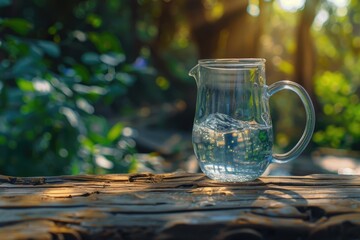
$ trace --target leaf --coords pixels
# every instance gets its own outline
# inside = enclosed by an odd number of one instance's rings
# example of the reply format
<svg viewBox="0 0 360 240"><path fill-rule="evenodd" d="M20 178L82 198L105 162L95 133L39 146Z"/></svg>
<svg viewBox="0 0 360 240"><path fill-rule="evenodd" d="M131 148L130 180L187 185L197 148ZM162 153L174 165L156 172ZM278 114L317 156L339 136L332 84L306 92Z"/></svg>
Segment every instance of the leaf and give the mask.
<svg viewBox="0 0 360 240"><path fill-rule="evenodd" d="M81 134L80 140L82 147L86 149L86 150L91 152L92 153L94 152L95 148L95 143L90 139L89 138L82 135Z"/></svg>
<svg viewBox="0 0 360 240"><path fill-rule="evenodd" d="M76 101L76 106L80 109L89 114L93 114L94 112L94 107L85 99L81 98L77 100Z"/></svg>
<svg viewBox="0 0 360 240"><path fill-rule="evenodd" d="M109 53L107 54L103 54L100 56L100 60L104 63L111 66L116 66L125 61L125 56L124 54L116 53Z"/></svg>
<svg viewBox="0 0 360 240"><path fill-rule="evenodd" d="M94 143L102 145L107 145L111 143L103 134L99 134L95 132L90 132L88 135L88 136Z"/></svg>
<svg viewBox="0 0 360 240"><path fill-rule="evenodd" d="M95 28L99 28L102 24L102 19L100 18L101 17L95 14L89 14L86 19L86 22L93 26Z"/></svg>
<svg viewBox="0 0 360 240"><path fill-rule="evenodd" d="M113 34L109 32L104 32L100 33L96 32L90 32L89 34L89 38L91 42L95 45L98 51L102 53L111 51L118 52L122 52L122 47L121 47L119 39Z"/></svg>
<svg viewBox="0 0 360 240"><path fill-rule="evenodd" d="M55 57L59 57L60 55L60 49L58 45L50 41L46 41L40 40L41 41L37 41L37 45L46 53L50 56Z"/></svg>
<svg viewBox="0 0 360 240"><path fill-rule="evenodd" d="M49 80L53 87L57 89L66 96L68 97L72 97L73 96L73 92L67 85L55 78L52 78Z"/></svg>
<svg viewBox="0 0 360 240"><path fill-rule="evenodd" d="M98 166L103 168L106 169L112 169L114 166L113 162L112 162L105 157L105 156L98 154L95 157L95 162Z"/></svg>
<svg viewBox="0 0 360 240"><path fill-rule="evenodd" d="M77 76L79 76L83 82L89 82L90 78L91 78L90 75L88 68L87 69L84 65L78 64L77 64L73 66L73 68L75 71Z"/></svg>
<svg viewBox="0 0 360 240"><path fill-rule="evenodd" d="M96 95L105 95L108 91L104 88L97 86L88 86L81 84L74 84L73 87L73 89L79 93L89 94Z"/></svg>
<svg viewBox="0 0 360 240"><path fill-rule="evenodd" d="M78 158L74 158L72 162L71 163L70 168L71 170L71 174L74 175L80 174L80 168L79 164L80 165L77 159Z"/></svg>
<svg viewBox="0 0 360 240"><path fill-rule="evenodd" d="M10 19L5 19L2 21L2 25L11 29L17 33L23 35L27 34L33 27L33 25L29 22L24 19L18 18L12 18Z"/></svg>
<svg viewBox="0 0 360 240"><path fill-rule="evenodd" d="M25 72L26 73L31 72L35 70L33 67L35 60L34 58L28 56L20 59L16 62L12 69L12 73L13 73L15 77L20 75Z"/></svg>
<svg viewBox="0 0 360 240"><path fill-rule="evenodd" d="M109 131L107 135L107 138L111 141L113 141L120 137L121 134L124 127L122 123L118 122L120 123L115 124Z"/></svg>
<svg viewBox="0 0 360 240"><path fill-rule="evenodd" d="M43 57L44 53L44 51L38 46L34 44L31 44L29 50L29 56L30 54L32 58L36 59L36 58L38 59L42 57Z"/></svg>
<svg viewBox="0 0 360 240"><path fill-rule="evenodd" d="M81 58L82 62L86 64L92 65L97 64L100 62L100 59L98 54L93 52L88 52L84 54L83 54Z"/></svg>
<svg viewBox="0 0 360 240"><path fill-rule="evenodd" d="M11 0L0 0L0 7L5 7L10 5L11 4Z"/></svg>
<svg viewBox="0 0 360 240"><path fill-rule="evenodd" d="M59 111L59 112L65 116L72 127L77 128L79 127L79 115L74 111L70 108L66 107L61 107Z"/></svg>
<svg viewBox="0 0 360 240"><path fill-rule="evenodd" d="M127 73L121 72L118 73L117 72L115 78L120 82L125 85L128 86L132 85L135 81L134 77L131 75Z"/></svg>
<svg viewBox="0 0 360 240"><path fill-rule="evenodd" d="M136 158L135 159L134 155L129 155L130 157L130 162L128 170L129 173L133 173L137 172L138 168L138 162Z"/></svg>
<svg viewBox="0 0 360 240"><path fill-rule="evenodd" d="M35 91L35 89L33 83L31 81L24 79L17 79L16 82L19 88L23 91Z"/></svg>

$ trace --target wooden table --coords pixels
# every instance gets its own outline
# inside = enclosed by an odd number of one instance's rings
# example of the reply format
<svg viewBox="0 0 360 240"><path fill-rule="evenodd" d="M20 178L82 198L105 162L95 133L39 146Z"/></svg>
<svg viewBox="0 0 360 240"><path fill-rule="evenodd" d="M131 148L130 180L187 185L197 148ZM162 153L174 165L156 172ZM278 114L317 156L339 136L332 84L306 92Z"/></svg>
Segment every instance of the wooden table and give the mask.
<svg viewBox="0 0 360 240"><path fill-rule="evenodd" d="M220 183L209 179L202 174L173 173L171 174L129 174L89 176L90 175L28 178L0 176L0 239L159 239L207 239L214 240L227 239L360 239L360 176L314 175L302 177L263 177L255 181L233 184Z"/></svg>

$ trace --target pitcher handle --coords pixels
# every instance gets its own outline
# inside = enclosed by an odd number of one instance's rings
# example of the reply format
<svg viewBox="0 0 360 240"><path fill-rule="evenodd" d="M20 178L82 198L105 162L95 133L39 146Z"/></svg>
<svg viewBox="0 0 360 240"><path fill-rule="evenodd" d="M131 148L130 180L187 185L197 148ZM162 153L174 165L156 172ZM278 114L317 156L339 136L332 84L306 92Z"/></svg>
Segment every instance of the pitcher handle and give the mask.
<svg viewBox="0 0 360 240"><path fill-rule="evenodd" d="M294 82L286 80L284 80L275 83L269 86L267 92L269 97L278 92L285 89L290 90L296 93L300 98L304 106L306 113L306 125L302 136L298 142L291 150L286 153L282 154L273 154L272 162L280 163L284 163L292 160L298 157L303 151L308 144L312 136L314 130L315 124L315 113L313 105L309 96L305 89L300 85Z"/></svg>

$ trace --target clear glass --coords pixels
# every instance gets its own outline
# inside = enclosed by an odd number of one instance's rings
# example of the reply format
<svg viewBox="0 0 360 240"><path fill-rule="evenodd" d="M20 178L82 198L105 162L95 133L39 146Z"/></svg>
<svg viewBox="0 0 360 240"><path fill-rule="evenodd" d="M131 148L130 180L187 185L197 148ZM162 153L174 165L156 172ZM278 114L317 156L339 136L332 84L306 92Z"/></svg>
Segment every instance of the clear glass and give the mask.
<svg viewBox="0 0 360 240"><path fill-rule="evenodd" d="M265 59L209 59L201 61L188 73L196 79L198 90L192 139L195 154L202 170L207 176L213 179L226 182L239 182L253 180L262 175L271 162L285 162L294 159L304 150L312 135L315 122L315 116L313 106L307 93L300 85L289 81L280 81L268 87L265 78ZM283 89L291 90L298 94L304 104L307 116L307 122L303 136L291 151L284 154L272 154L273 139L272 124L269 109L269 96Z"/></svg>

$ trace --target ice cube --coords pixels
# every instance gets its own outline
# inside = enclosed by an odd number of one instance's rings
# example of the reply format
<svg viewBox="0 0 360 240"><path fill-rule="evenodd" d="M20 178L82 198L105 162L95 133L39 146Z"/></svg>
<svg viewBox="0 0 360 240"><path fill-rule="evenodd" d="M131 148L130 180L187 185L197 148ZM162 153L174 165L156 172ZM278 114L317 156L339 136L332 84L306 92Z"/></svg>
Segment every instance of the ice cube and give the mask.
<svg viewBox="0 0 360 240"><path fill-rule="evenodd" d="M249 124L246 122L241 121L233 118L228 115L220 113L216 113L214 114L210 114L205 121L201 124L202 126L218 132L221 132L235 130L240 130L245 128L249 128Z"/></svg>

